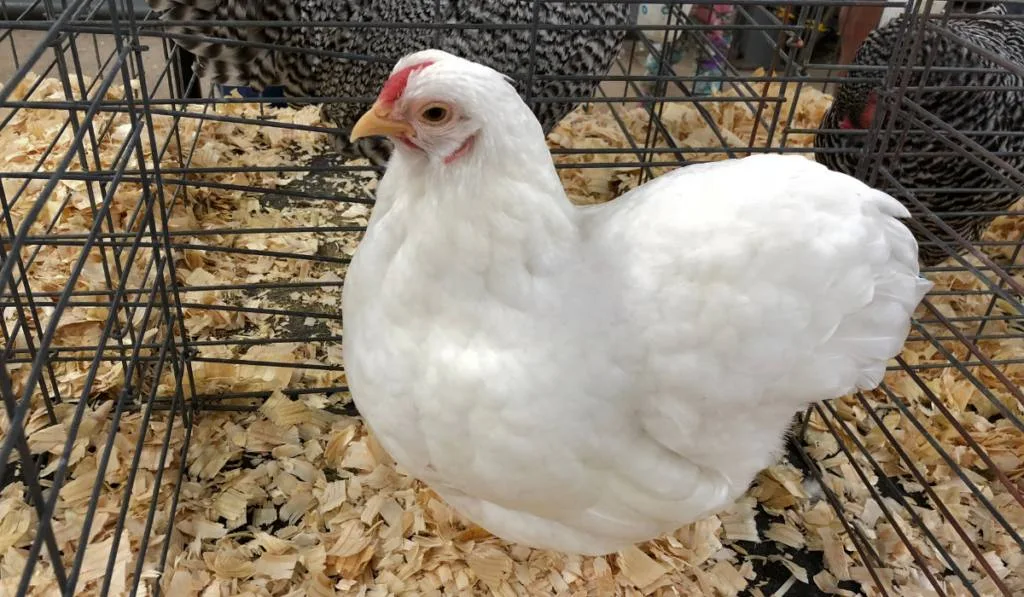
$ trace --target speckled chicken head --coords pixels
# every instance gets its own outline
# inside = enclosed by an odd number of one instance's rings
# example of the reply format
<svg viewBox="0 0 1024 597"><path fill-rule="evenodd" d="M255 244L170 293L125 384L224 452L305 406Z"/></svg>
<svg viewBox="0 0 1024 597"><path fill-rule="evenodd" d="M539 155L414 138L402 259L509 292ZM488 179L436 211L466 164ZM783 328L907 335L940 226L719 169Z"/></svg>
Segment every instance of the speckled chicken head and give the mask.
<svg viewBox="0 0 1024 597"><path fill-rule="evenodd" d="M859 81L855 82L844 82L838 89L831 109L834 113L834 122L842 129L858 129L865 130L870 128L875 115L878 99L878 92L879 82ZM871 78L870 73L852 71L849 78Z"/></svg>

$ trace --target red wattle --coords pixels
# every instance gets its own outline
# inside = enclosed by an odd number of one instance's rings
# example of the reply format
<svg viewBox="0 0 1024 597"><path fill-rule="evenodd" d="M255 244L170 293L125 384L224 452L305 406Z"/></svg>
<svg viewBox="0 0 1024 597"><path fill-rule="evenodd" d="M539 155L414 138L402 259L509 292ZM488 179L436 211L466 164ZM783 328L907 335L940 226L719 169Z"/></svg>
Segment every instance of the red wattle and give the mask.
<svg viewBox="0 0 1024 597"><path fill-rule="evenodd" d="M860 122L861 128L865 129L869 129L874 119L875 111L875 103L872 102L862 113L860 117Z"/></svg>

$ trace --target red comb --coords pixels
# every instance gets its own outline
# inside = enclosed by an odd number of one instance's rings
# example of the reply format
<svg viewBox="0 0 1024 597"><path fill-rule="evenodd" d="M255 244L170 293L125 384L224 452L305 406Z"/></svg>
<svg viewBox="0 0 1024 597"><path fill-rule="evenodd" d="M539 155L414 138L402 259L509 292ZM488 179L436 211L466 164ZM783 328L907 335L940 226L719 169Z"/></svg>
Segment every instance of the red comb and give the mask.
<svg viewBox="0 0 1024 597"><path fill-rule="evenodd" d="M391 75L385 83L378 97L379 102L386 105L393 103L402 96L406 87L408 79L411 74L428 66L434 63L432 61L426 61L403 68Z"/></svg>

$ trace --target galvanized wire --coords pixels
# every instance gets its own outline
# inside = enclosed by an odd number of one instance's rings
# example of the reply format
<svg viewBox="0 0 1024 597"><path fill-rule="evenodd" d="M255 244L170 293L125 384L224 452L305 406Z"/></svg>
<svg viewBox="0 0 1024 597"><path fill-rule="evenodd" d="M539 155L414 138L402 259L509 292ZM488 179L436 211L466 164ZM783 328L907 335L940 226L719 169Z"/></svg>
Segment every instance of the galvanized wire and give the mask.
<svg viewBox="0 0 1024 597"><path fill-rule="evenodd" d="M144 575L148 550L157 549L156 566L166 568L195 418L207 411L251 411L273 390L207 391L193 371L202 364L246 365L307 371L337 371L342 364L246 358L249 348L299 342L323 348L340 345L342 337L327 325L342 321L338 309L240 301L213 304L199 299L212 293L242 297L341 289L341 280L220 280L215 283L185 284L178 269L185 252L212 260L241 255L343 273L348 255L304 254L244 246L247 238L270 233L279 237L360 235L364 226L332 223L273 227L170 229L172 210L195 203L197 193L227 192L299 206L319 202L373 204L368 190L342 192L327 186L254 184L240 175L355 176L370 168L329 158L298 165L263 166L193 165L207 129L219 125L304 132L311 135L337 132L331 127L220 113L218 107L281 101L277 98L223 97L194 74L194 57L173 42L200 38L170 31L174 27L203 25L202 21L165 21L125 0L38 0L15 9L0 0L0 47L9 47L12 64L0 86L0 132L44 109L65 115L61 128L25 162L0 165L0 314L3 347L0 386L4 404L0 475L4 488L20 482L37 516L17 590L25 595L44 560L63 595L77 595L86 549L63 554L55 528L54 509L70 481L68 468L88 407L113 400L109 429L96 448L98 469L77 543L85 546L124 414L140 413L143 431L133 441L130 474L119 494L113 544L97 593L106 594L126 525L141 525L143 539L132 563L130 594L160 593L160 582ZM945 121L922 104L921 97L940 88L908 85L912 77L944 72L944 67L919 62L925 30L950 39L1005 71L1024 76L1024 67L956 37L948 23L978 17L956 7L934 14L931 0L907 5L906 31L889 67L873 69L886 80L875 125L865 132L831 131L867 137L857 175L899 197L921 221L932 221L947 238L925 229L923 244L941 245L951 258L925 270L926 275L961 276L962 284L934 289L912 329L909 344L931 347L933 358L895 361L889 370L909 379L956 435L958 453L918 420L919 408L892 384L850 398L866 415L851 423L834 401L815 406L803 417L826 428L936 594L948 594L947 578L956 576L969 594L980 595L966 563L952 555L925 520L856 426L879 430L903 475L923 488L920 497L952 527L972 561L1002 594L1011 595L960 518L886 420L887 411L899 412L964 484L978 515L999 526L1022 551L1024 542L1011 520L1024 505L1020 476L1004 471L931 382L946 373L970 385L1016 431L1024 434L1023 395L1014 378L1024 357L992 353L992 343L1024 342L1021 238L970 242L944 223L955 213L932 210L919 198L938 191L969 196L992 187L906 187L891 166L908 157L962 158L1024 196L1024 175L1011 161L1019 152L989 152L982 143L994 132ZM549 75L536 72L536 42L515 78L533 82L566 78L604 81L594 97L526 97L527 102L584 102L606 110L610 128L625 141L622 147L553 149L558 169L636 171L640 183L667 167L758 152L813 153L795 140L821 129L802 125L793 96L833 87L843 79L821 46L830 40L818 30L842 5L904 6L900 3L792 2L781 8L782 18L747 0L735 3L740 22L727 25L699 24L680 3L673 3L663 26L623 25L629 36L609 74ZM872 594L890 594L885 561L871 533L826 481L826 469L804 450L802 463L819 483L876 586ZM431 28L437 36L456 29L528 31L534 43L540 31L572 27L538 22L539 1L531 23L384 22L221 21L223 27ZM309 328L260 336L243 329L208 337L193 337L186 326L187 314L217 313L311 321ZM676 46L699 49L724 62L719 81L726 96L697 96L693 61L672 61ZM705 34L716 29L763 42L762 75L708 44ZM144 520L129 520L143 448L149 442L160 446L156 479ZM57 343L59 327L84 308L104 312L96 343ZM666 111L680 101L694 108L712 143L688 144L676 134ZM63 416L67 438L55 453L33 453L28 428L37 415L54 424ZM72 196L60 190L69 183L84 185L91 222L80 231L58 231ZM1009 507L997 504L958 462L967 451L984 463L994 486L1014 499ZM260 43L267 50L389 63L399 57ZM62 251L71 266L51 284L40 286L38 273L52 251ZM280 390L285 396L344 396L347 386L292 384ZM739 138L720 124L724 108L748 112L754 128ZM137 202L121 222L111 216L116 194L129 184L140 188ZM292 105L353 102L369 105L371 96L304 96L286 98ZM114 156L102 156L101 143L125 117L128 126ZM75 284L97 255L104 288L82 288ZM117 365L115 391L93 391L104 363ZM948 311L942 300L984 301L981 311ZM59 81L60 93L43 98L30 95L49 78ZM86 373L74 388L60 374L73 364ZM934 139L929 151L905 150L910 139ZM1017 211L978 211L967 213L1020 219ZM655 73L641 73L645 56L658 57ZM154 121L171 118L170 133L159 136ZM162 433L146 432L154 416L163 422ZM648 120L642 135L635 134L638 113ZM945 568L930 565L926 552L937 554ZM328 408L356 414L344 400ZM169 505L161 511L159 497L170 491ZM924 539L913 540L902 524L915 529ZM1024 131L998 131L998 135L1024 137ZM178 432L185 438L176 449L170 438ZM897 520L899 507L909 513L909 520ZM984 91L977 86L946 91ZM243 42L219 39L229 47Z"/></svg>

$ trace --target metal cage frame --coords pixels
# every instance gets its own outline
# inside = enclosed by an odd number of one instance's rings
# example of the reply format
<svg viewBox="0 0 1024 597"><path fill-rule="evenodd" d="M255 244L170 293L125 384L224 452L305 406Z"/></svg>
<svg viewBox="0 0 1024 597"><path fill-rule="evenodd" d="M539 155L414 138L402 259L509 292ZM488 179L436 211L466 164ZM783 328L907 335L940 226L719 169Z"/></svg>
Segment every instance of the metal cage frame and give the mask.
<svg viewBox="0 0 1024 597"><path fill-rule="evenodd" d="M0 552L0 587L18 594L162 594L174 580L165 572L187 543L178 525L189 486L204 478L195 435L203 418L265 412L267 400L295 404L354 421L337 349L341 339L341 307L318 302L327 292L340 293L349 244L365 229L365 208L373 203L371 167L341 162L323 147L300 160L231 166L198 164L209 129L228 127L276 160L292 150L274 145L276 139L310 139L334 130L291 109L269 108L276 98L221 96L194 76L191 56L175 44L170 22L128 0L0 1L0 47L10 45L14 65L0 87L0 153L20 151L23 159L1 161L0 325L5 346L0 374L0 499L23 500L32 524ZM910 73L935 67L916 64L925 29L949 36L949 23L973 14L917 0L904 7L906 32L886 72L884 97L867 145L881 148L861 155L858 176L900 197L920 219L930 219L956 242L927 233L950 252L950 259L924 272L946 280L925 299L907 345L930 357L898 357L880 390L817 404L802 416L802 432L789 461L814 481L845 531L846 551L863 573L828 588L872 595L895 594L893 552L903 549L923 595L1010 595L1024 589L1007 581L1006 568L1024 560L1024 453L1017 462L982 439L979 418L945 393L963 387L992 426L1024 438L1024 357L1003 354L1008 344L1024 342L1020 211L994 213L1019 232L1016 239L969 243L898 180L888 166L901 156L909 130L932 136L951 153L978 165L1024 196L1024 173L920 106ZM610 195L684 164L763 151L812 153L793 140L818 130L797 124L799 95L831 88L841 67L819 60L822 24L856 1L796 1L781 5L766 25L753 0L734 0L738 22L727 25L699 23L674 1L663 25L625 24L629 37L595 98L568 98L603 116L605 134L623 138L620 146L551 144L559 170L585 179L587 170L609 172L597 184ZM772 49L762 74L752 74L708 43L705 32L731 30ZM721 60L722 95L695 96L697 77L672 58L682 41ZM838 469L874 503L891 536L883 541L847 498ZM232 279L187 277L203 264L246 260L271 269ZM710 142L681 142L668 111L683 103L693 108ZM753 122L744 139L719 125L719 113L731 104ZM103 554L87 550L98 516L113 526ZM969 49L1024 78L1024 66L959 40ZM25 140L47 134L30 128L34 120L58 123L50 143L34 148ZM393 61L393 56L358 56L320 49L278 47L333 58ZM293 105L372 101L372 97L294 97ZM229 203L261 223L247 227L242 216L202 218ZM997 534L1014 563L981 546L981 533ZM410 27L402 22L318 22L329 27ZM295 209L319 210L324 223L308 224L286 214ZM232 321L217 333L195 332L202 317ZM227 21L225 27L281 27L300 23ZM654 73L635 74L640 53L657 59ZM301 360L274 349L291 343L308 347ZM778 512L759 512L758 527L780 520ZM434 22L435 31L486 26ZM779 591L785 579L745 590ZM75 342L61 336L76 325L85 330ZM756 542L725 537L751 554ZM813 566L835 571L828 552ZM253 214L282 213L280 226ZM0 531L15 518L0 506ZM265 275L275 267L304 278ZM533 77L529 60L514 77ZM900 9L899 1L859 3ZM826 590L807 579L808 594ZM950 483L964 489L952 503ZM135 512L144 492L150 506ZM72 469L87 459L95 469Z"/></svg>

